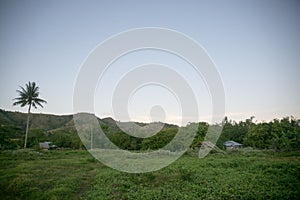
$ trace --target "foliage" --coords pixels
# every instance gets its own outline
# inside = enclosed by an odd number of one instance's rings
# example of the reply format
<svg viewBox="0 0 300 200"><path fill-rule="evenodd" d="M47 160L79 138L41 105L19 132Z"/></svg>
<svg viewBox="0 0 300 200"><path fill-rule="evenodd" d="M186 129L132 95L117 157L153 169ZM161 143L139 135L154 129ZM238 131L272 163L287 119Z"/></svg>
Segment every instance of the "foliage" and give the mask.
<svg viewBox="0 0 300 200"><path fill-rule="evenodd" d="M223 123L223 130L221 135L217 144L220 147L222 147L223 142L229 140L233 140L237 142L241 143L246 147L248 146L260 149L270 149L282 151L296 151L300 150L300 121L292 117L286 117L280 120L276 119L270 122L261 122L256 124L252 122L254 117L248 118L245 122L241 121L237 123L232 121L228 121L226 117Z"/></svg>
<svg viewBox="0 0 300 200"><path fill-rule="evenodd" d="M286 117L282 119L275 119L270 122L253 123L254 117L238 122L232 121L225 117L222 123L223 127L222 133L217 143L217 147L224 148L223 143L228 140L233 140L237 142L242 143L244 147L251 147L261 149L270 149L278 151L296 151L300 150L300 120L293 117ZM31 118L33 122L30 127L29 134L29 147L34 147L39 142L50 141L59 147L77 149L81 149L85 148L77 134L72 115L59 116L43 114L32 114ZM106 136L116 145L122 149L140 151L156 150L164 146L170 142L178 132L179 128L175 125L165 124L162 130L153 136L145 139L131 136L123 132L112 118L107 118L103 119L99 119L99 123ZM27 114L0 110L0 149L13 149L20 148L24 139L24 133L23 129L26 125L25 120ZM209 127L220 127L220 124L214 125L210 125L204 121L197 123L191 123L183 129L188 130L188 126L198 126L196 134L190 148L198 149L205 136ZM86 138L81 138L87 142L86 148L90 149L89 143L91 139L90 133L86 133ZM139 123L140 126L145 126L145 123ZM100 139L94 136L94 140ZM179 149L182 147L173 147ZM184 142L184 134L182 138ZM102 147L107 145L102 144ZM93 148L97 148L95 145Z"/></svg>
<svg viewBox="0 0 300 200"><path fill-rule="evenodd" d="M142 142L142 150L156 150L161 148L168 144L174 137L176 134L178 130L178 128L169 128L169 129L158 132L157 134L149 138L144 139Z"/></svg>
<svg viewBox="0 0 300 200"><path fill-rule="evenodd" d="M58 146L58 147L65 148L79 149L83 149L84 147L79 137L75 131L56 131L50 135L49 140L50 141L54 144Z"/></svg>
<svg viewBox="0 0 300 200"><path fill-rule="evenodd" d="M299 176L299 155L296 157L283 157L267 153L258 156L252 154L245 156L238 154L223 155L217 154L212 154L202 160L195 157L185 156L169 166L161 170L154 172L142 174L129 174L113 170L109 168L104 168L98 174L92 187L85 196L84 199L270 199L296 199L299 194L299 190L295 189L300 187Z"/></svg>
<svg viewBox="0 0 300 200"><path fill-rule="evenodd" d="M15 106L16 105L20 105L21 107L28 106L29 106L29 111L31 106L32 106L35 108L37 108L37 106L43 107L42 103L48 103L44 100L39 98L39 88L36 84L35 82L28 82L25 86L25 88L21 86L20 85L20 90L17 90L19 96L14 99L16 101L12 104Z"/></svg>
<svg viewBox="0 0 300 200"><path fill-rule="evenodd" d="M300 150L300 127L299 120L295 120L294 118L289 118L287 117L280 120L276 119L268 123L264 122L251 126L247 134L244 139L245 145L254 147L262 149L287 150Z"/></svg>
<svg viewBox="0 0 300 200"><path fill-rule="evenodd" d="M205 122L199 122L198 125L198 129L195 137L191 146L193 148L198 147L201 142L203 141L206 134L208 130L209 124Z"/></svg>
<svg viewBox="0 0 300 200"><path fill-rule="evenodd" d="M72 121L73 117L72 115L66 115L60 116L47 114L43 114L31 113L30 119L31 118L30 128L33 129L41 129L45 131L47 131L59 129L64 129L62 130L68 129L75 130L74 126ZM25 113L6 111L0 109L0 125L11 126L22 128L24 129L26 126L26 120L27 114Z"/></svg>
<svg viewBox="0 0 300 200"><path fill-rule="evenodd" d="M23 136L23 130L17 127L11 126L0 126L0 150L15 149L20 148L21 144L21 140L17 138L23 137L20 135L21 132ZM12 134L7 134L7 133L11 133Z"/></svg>
<svg viewBox="0 0 300 200"><path fill-rule="evenodd" d="M89 187L100 166L86 151L57 151L39 152L31 150L17 150L15 151L4 151L0 153L0 195L2 200L9 199L79 199Z"/></svg>
<svg viewBox="0 0 300 200"><path fill-rule="evenodd" d="M161 170L149 173L139 174L130 174L114 170L99 163L86 151L54 151L40 152L29 150L18 150L14 151L0 151L0 193L1 199L114 199L297 199L300 194L300 167L299 152L289 153L278 153L263 151L244 151L227 154L211 154L202 159L185 155L169 166Z"/></svg>

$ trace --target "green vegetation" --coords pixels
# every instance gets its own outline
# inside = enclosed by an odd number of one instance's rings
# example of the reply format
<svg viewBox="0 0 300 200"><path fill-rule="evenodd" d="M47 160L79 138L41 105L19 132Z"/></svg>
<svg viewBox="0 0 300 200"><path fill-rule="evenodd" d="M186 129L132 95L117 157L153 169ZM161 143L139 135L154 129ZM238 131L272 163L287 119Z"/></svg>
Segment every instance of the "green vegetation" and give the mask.
<svg viewBox="0 0 300 200"><path fill-rule="evenodd" d="M57 151L39 152L31 150L17 150L13 151L4 151L0 153L0 193L1 199L77 199L85 193L89 188L94 176L97 174L102 165L97 162L85 151Z"/></svg>
<svg viewBox="0 0 300 200"><path fill-rule="evenodd" d="M59 150L40 152L29 150L0 151L0 193L1 199L297 199L300 194L300 154L295 152L291 153L277 153L270 151L248 151L244 150L225 154L211 154L203 159L187 155L182 157L170 166L158 171L142 174L130 174L116 171L101 164L90 156L86 151L71 151Z"/></svg>
<svg viewBox="0 0 300 200"><path fill-rule="evenodd" d="M24 145L24 129L26 125L26 114L0 110L0 199L297 199L300 195L300 120L293 118L274 119L270 122L254 123L252 118L239 122L235 122L225 118L223 122L223 130L217 144L221 149L225 140L234 140L243 144L245 148L237 151L229 151L223 154L212 153L203 159L197 157L198 149L206 134L209 124L203 122L190 124L185 127L179 141L184 141L189 128L199 124L198 130L189 150L185 155L169 166L158 171L142 174L132 174L120 172L107 167L95 160L85 149L76 131L73 121L72 115L60 116L40 114L31 114L32 121L28 134L27 146L31 148L26 150L19 149ZM98 119L101 127L110 140L122 149L131 150L136 152L154 150L161 148L175 137L179 128L175 125L165 124L163 129L155 135L146 139L133 137L121 131L114 120L110 118ZM51 141L62 150L41 151L38 147L38 142ZM86 140L90 141L90 131L86 136ZM214 124L212 128L218 128L222 125ZM147 124L139 123L140 127Z"/></svg>
<svg viewBox="0 0 300 200"><path fill-rule="evenodd" d="M292 117L288 117L281 119L275 119L269 122L254 123L252 117L243 121L237 122L226 119L222 122L223 128L222 133L217 143L218 148L223 148L223 143L228 140L233 140L237 142L242 143L244 147L252 147L258 149L270 149L278 151L300 151L300 120ZM49 141L62 148L81 149L85 148L78 136L75 128L72 115L59 116L43 114L31 114L32 121L28 135L28 147L32 148L36 148L39 142ZM153 136L145 139L131 136L125 133L119 128L114 120L109 117L104 119L98 119L101 127L110 140L122 149L131 150L156 150L168 144L174 137L177 133L179 127L175 125L165 124L162 130ZM17 112L12 112L0 110L0 150L11 149L16 149L21 148L24 144L24 128L26 125L26 114ZM193 123L189 125L198 125L198 130L194 139L190 147L195 149L199 147L199 144L203 141L210 124L203 122ZM218 128L222 125L212 125L212 127ZM140 126L145 126L145 123L139 123ZM87 133L87 137L90 137L90 133ZM85 139L90 140L90 138Z"/></svg>
<svg viewBox="0 0 300 200"><path fill-rule="evenodd" d="M286 117L282 119L275 119L270 122L252 123L254 117L249 118L251 119L246 119L245 122L241 121L240 122L228 121L226 117L223 123L223 129L222 134L217 145L221 146L224 141L229 140L233 140L242 143L246 147L248 146L259 149L270 149L278 151L300 151L300 120L293 117Z"/></svg>

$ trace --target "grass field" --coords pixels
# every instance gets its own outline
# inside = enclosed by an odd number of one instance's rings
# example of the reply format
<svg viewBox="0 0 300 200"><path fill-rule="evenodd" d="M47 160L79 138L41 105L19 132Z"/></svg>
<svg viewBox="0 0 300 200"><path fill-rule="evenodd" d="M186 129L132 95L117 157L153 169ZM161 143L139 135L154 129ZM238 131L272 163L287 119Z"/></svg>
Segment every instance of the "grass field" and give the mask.
<svg viewBox="0 0 300 200"><path fill-rule="evenodd" d="M85 151L72 151L62 150L43 152L37 152L33 150L0 151L0 199L297 199L300 195L300 153L248 152L221 154L211 154L201 160L194 156L185 155L169 166L159 171L141 174L131 174L120 172L102 165Z"/></svg>

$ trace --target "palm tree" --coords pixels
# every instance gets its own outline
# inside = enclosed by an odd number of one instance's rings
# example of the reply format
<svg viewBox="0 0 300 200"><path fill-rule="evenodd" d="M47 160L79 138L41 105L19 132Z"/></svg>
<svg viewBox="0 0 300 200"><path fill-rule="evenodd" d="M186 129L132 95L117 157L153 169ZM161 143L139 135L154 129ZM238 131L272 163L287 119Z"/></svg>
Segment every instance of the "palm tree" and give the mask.
<svg viewBox="0 0 300 200"><path fill-rule="evenodd" d="M19 87L21 88L20 90L16 90L18 93L19 95L20 96L14 99L12 99L16 101L12 104L15 106L15 105L19 105L22 107L26 106L26 105L30 106L28 108L27 121L25 137L24 148L25 149L27 144L27 140L29 125L30 111L32 106L35 108L37 108L37 106L43 107L42 104L43 103L47 103L45 100L38 98L39 94L39 87L35 85L37 84L34 82L28 82L25 88L21 86Z"/></svg>

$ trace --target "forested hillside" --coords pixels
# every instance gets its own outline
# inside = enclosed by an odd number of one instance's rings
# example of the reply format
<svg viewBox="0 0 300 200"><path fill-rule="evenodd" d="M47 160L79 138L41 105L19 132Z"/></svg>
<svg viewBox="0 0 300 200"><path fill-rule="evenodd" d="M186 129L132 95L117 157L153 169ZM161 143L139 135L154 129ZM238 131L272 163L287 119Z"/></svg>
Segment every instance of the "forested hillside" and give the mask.
<svg viewBox="0 0 300 200"><path fill-rule="evenodd" d="M42 114L38 114L32 113L30 117L31 119L31 129L43 129L41 130L47 131L63 127L67 125L73 119L73 115L64 115L60 116L58 115ZM0 123L1 125L12 126L16 126L21 128L25 128L26 124L26 119L27 115L26 113L16 112L5 111L0 109Z"/></svg>
<svg viewBox="0 0 300 200"><path fill-rule="evenodd" d="M231 121L226 117L221 124L210 125L214 128L219 128L223 125L223 131L217 143L217 147L224 148L222 143L228 140L233 140L237 142L242 143L244 147L251 147L259 149L271 149L281 151L289 151L300 150L300 120L293 117L288 117L281 119L275 119L270 122L266 122L254 123L253 117L239 122ZM111 118L105 118L103 119L98 119L102 129L110 140L122 149L143 151L144 150L153 150L161 148L170 142L177 133L179 128L188 128L188 126L198 126L198 130L190 148L198 148L205 136L208 130L209 124L205 122L193 123L188 124L187 127L179 127L175 125L156 123L164 127L155 135L144 139L131 136L123 132L118 126L116 121ZM39 142L50 141L59 147L64 148L81 149L85 148L76 132L73 120L73 115L65 115L61 116L45 114L31 114L31 121L28 139L28 147L37 148ZM24 113L0 110L0 149L17 149L22 147L26 120L26 114ZM119 122L126 126L133 122ZM148 125L145 123L138 123L139 126L143 126Z"/></svg>

